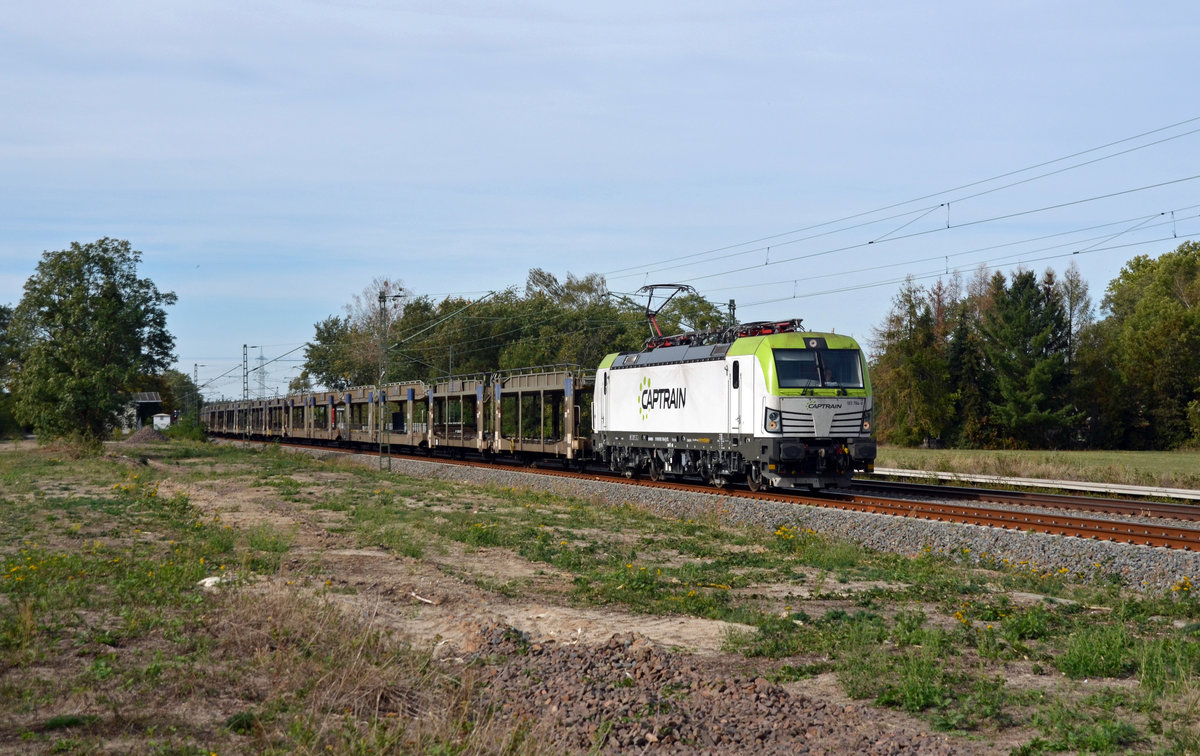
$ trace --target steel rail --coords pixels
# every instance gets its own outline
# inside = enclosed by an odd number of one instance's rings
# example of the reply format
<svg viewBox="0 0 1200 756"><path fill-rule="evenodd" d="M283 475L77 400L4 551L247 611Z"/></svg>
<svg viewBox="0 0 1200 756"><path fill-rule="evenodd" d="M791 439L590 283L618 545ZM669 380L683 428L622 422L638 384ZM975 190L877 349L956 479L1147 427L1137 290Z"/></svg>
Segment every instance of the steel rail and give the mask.
<svg viewBox="0 0 1200 756"><path fill-rule="evenodd" d="M856 479L851 490L870 490L917 494L967 500L993 502L1021 506L1037 506L1049 508L1066 509L1132 516L1164 518L1193 521L1200 521L1200 506L1193 504L1185 504L1151 501L1018 491L902 482Z"/></svg>

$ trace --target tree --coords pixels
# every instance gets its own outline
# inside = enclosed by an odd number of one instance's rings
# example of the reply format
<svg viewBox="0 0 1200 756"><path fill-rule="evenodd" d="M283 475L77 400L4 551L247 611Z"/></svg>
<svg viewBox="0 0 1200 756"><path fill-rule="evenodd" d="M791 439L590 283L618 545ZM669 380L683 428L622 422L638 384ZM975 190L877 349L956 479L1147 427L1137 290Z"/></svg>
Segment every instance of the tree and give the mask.
<svg viewBox="0 0 1200 756"><path fill-rule="evenodd" d="M0 305L0 438L19 435L20 427L13 414L13 403L11 394L6 390L8 379L15 357L10 328L13 311L12 306Z"/></svg>
<svg viewBox="0 0 1200 756"><path fill-rule="evenodd" d="M289 382L288 389L288 394L307 393L312 392L314 388L308 369L303 369L299 375L294 378Z"/></svg>
<svg viewBox="0 0 1200 756"><path fill-rule="evenodd" d="M993 304L983 322L985 352L996 377L997 400L991 404L993 421L1007 441L1015 446L1039 448L1059 446L1065 442L1064 432L1081 418L1070 401L1067 361L1070 325L1053 272L1048 269L1040 283L1032 271L1020 271L1013 276L1011 285L1006 287L1003 275L998 273L993 280Z"/></svg>
<svg viewBox="0 0 1200 756"><path fill-rule="evenodd" d="M6 385L14 361L16 357L14 344L11 329L13 310L12 306L0 305L0 390Z"/></svg>
<svg viewBox="0 0 1200 756"><path fill-rule="evenodd" d="M331 316L315 324L315 336L306 348L305 372L310 382L337 391L353 386L374 385L380 381L381 356L386 354L390 363L395 356L386 350L389 344L394 344L396 322L406 308L408 294L399 282L386 277L377 277L347 305L345 317ZM396 380L385 368L389 380Z"/></svg>
<svg viewBox="0 0 1200 756"><path fill-rule="evenodd" d="M1087 283L1073 260L1058 283L1060 295L1068 325L1067 344L1066 348L1068 365L1073 365L1079 346L1081 334L1094 323L1094 310Z"/></svg>
<svg viewBox="0 0 1200 756"><path fill-rule="evenodd" d="M335 391L339 391L351 386L370 382L374 371L367 363L353 360L352 343L352 325L348 317L330 316L315 325L315 336L305 349L305 370L317 383Z"/></svg>
<svg viewBox="0 0 1200 756"><path fill-rule="evenodd" d="M911 445L940 440L948 429L952 411L951 394L948 383L949 375L944 342L937 337L934 310L924 288L916 285L910 277L894 298L892 308L882 326L875 330L875 347L879 355L872 366L872 380L875 390L878 434L882 440ZM940 287L934 296L935 302L946 293Z"/></svg>
<svg viewBox="0 0 1200 756"><path fill-rule="evenodd" d="M199 423L199 411L203 401L199 388L195 383L191 375L177 370L166 370L163 375L167 390L164 395L163 411L177 413L180 418L186 418Z"/></svg>
<svg viewBox="0 0 1200 756"><path fill-rule="evenodd" d="M1181 444L1192 435L1188 406L1190 402L1200 400L1200 244L1188 242L1154 260L1142 254L1129 261L1108 287L1103 303L1112 323L1113 359L1127 389L1125 400L1138 409L1127 445L1167 448Z"/></svg>
<svg viewBox="0 0 1200 756"><path fill-rule="evenodd" d="M18 420L32 426L40 438L73 437L94 441L106 436L129 401L130 392L141 376L159 373L171 363L174 338L167 330L165 307L177 302L174 292L160 292L151 280L136 275L142 253L132 249L128 241L105 238L86 244L72 243L69 249L44 253L34 275L25 284L23 297L13 313L11 331L16 356L11 385Z"/></svg>
<svg viewBox="0 0 1200 756"><path fill-rule="evenodd" d="M952 440L956 446L987 447L995 443L995 431L990 422L991 404L995 396L993 376L987 364L980 328L980 318L975 303L964 299L955 309L952 319L954 324L947 351L948 384L951 388L953 401Z"/></svg>

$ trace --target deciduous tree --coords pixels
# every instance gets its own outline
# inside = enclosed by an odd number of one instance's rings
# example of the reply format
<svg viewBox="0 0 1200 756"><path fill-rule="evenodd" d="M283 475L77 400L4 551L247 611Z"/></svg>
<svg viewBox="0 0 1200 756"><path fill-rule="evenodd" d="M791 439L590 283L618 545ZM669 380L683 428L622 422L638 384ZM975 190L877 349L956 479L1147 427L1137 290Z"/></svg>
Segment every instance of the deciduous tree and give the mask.
<svg viewBox="0 0 1200 756"><path fill-rule="evenodd" d="M1156 259L1141 255L1128 262L1117 277L1109 284L1103 304L1112 321L1114 346L1112 356L1128 390L1125 400L1137 406L1139 418L1134 426L1143 430L1129 439L1129 445L1172 447L1183 443L1192 433L1188 411L1189 402L1200 400L1200 244L1188 242Z"/></svg>
<svg viewBox="0 0 1200 756"><path fill-rule="evenodd" d="M159 291L150 279L137 277L141 254L126 241L104 238L88 244L73 243L67 250L45 252L33 276L25 283L25 294L14 311L11 330L16 356L11 383L17 417L43 438L74 437L96 440L108 434L129 400L129 393L141 376L160 373L173 360L174 337L167 331L165 307L175 303L175 293Z"/></svg>

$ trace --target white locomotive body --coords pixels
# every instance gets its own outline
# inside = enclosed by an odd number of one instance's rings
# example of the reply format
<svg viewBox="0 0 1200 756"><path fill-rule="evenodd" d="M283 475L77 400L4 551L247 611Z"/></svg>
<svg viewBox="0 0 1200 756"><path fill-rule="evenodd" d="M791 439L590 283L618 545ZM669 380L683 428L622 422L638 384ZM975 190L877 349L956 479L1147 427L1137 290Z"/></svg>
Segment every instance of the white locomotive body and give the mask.
<svg viewBox="0 0 1200 756"><path fill-rule="evenodd" d="M755 490L762 486L819 488L848 485L854 470L872 470L876 454L871 429L873 407L866 362L855 340L841 335L793 331L796 322L743 325L708 343L671 343L670 339L640 352L608 355L597 372L593 403L593 451L613 469L632 475L644 471L657 480L667 473L697 475L716 485L744 480Z"/></svg>

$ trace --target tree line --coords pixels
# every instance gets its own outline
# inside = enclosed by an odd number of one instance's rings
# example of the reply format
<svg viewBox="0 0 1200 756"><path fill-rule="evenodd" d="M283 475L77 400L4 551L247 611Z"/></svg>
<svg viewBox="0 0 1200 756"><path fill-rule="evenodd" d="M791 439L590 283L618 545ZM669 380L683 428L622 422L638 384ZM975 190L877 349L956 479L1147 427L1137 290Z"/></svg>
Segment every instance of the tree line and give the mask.
<svg viewBox="0 0 1200 756"><path fill-rule="evenodd" d="M1091 448L1160 449L1200 442L1200 244L1187 242L1161 257L1136 256L1107 287L1097 316L1086 285L1073 265L1060 277L1052 270L951 276L926 287L909 280L894 297L890 311L874 332L872 367L878 437L883 442L985 448ZM159 391L166 410L193 416L203 398L189 376L170 369L174 339L166 327L165 309L177 299L136 272L142 256L125 241L106 239L44 254L18 305L0 307L0 432L28 427L42 437L103 438L110 434L134 391ZM521 289L514 287L477 298L452 297L438 301L406 291L398 280L377 278L339 315L318 321L293 390L420 380L552 364L596 366L607 352L638 350L649 334L643 303L611 292L599 274L563 279L534 268ZM715 329L726 323L724 312L691 292L674 298L657 318L664 332Z"/></svg>
<svg viewBox="0 0 1200 756"><path fill-rule="evenodd" d="M316 323L314 336L306 349L303 371L289 388L298 392L321 386L334 389L410 380L430 381L451 375L480 374L532 366L575 365L594 368L609 352L639 350L650 334L644 304L609 291L601 274L579 277L569 274L562 280L541 269L530 270L523 291L514 287L473 299L452 296L435 303L430 297L408 293L399 281L378 277L346 307L345 315L333 315ZM716 328L726 323L717 307L692 292L673 297L657 318L665 333Z"/></svg>
<svg viewBox="0 0 1200 756"><path fill-rule="evenodd" d="M1166 449L1200 441L1200 244L1188 242L1154 260L1141 254L1128 262L1105 290L1098 319L1086 285L1073 265L1060 277L1048 268L1041 276L1027 270L988 274L982 270L966 281L956 275L925 287L909 279L893 299L890 311L874 333L872 375L877 411L876 426L879 440L904 445L940 445L977 448L1073 448Z"/></svg>

